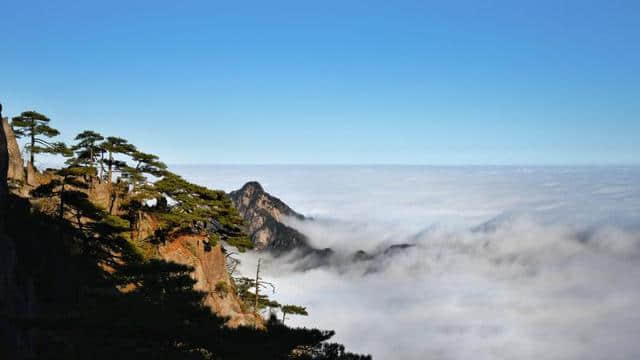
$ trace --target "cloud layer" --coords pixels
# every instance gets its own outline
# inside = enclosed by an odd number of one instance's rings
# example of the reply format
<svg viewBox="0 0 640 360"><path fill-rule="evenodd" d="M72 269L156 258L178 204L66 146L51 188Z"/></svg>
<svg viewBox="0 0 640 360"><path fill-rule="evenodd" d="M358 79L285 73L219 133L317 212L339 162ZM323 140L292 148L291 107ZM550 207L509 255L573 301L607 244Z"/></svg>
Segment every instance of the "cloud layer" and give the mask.
<svg viewBox="0 0 640 360"><path fill-rule="evenodd" d="M306 305L310 312L309 318L292 318L290 323L337 330L336 339L355 351L370 352L378 359L636 359L640 353L640 316L637 310L640 302L640 168L481 168L377 167L211 167L182 169L193 180L227 190L238 188L247 180L261 180L266 190L283 199L298 211L319 219L312 223L291 223L310 237L315 246L336 248L338 255L331 266L300 272L296 256L266 260L265 277L279 285L275 297L282 302ZM350 255L359 248L374 253L393 243L412 243L416 246L363 262L351 262ZM244 255L241 271L250 274L256 261L255 254Z"/></svg>

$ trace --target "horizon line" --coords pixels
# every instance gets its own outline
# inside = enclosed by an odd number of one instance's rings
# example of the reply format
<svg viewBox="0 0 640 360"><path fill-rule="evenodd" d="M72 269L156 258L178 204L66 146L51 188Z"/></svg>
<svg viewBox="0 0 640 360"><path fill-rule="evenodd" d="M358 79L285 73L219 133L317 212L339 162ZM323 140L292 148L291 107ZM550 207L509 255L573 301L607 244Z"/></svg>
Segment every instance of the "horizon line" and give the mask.
<svg viewBox="0 0 640 360"><path fill-rule="evenodd" d="M380 166L433 167L640 167L640 163L559 163L555 164L551 163L533 163L529 164L519 163L491 164L472 163L468 164L460 163L459 164L453 163L448 164L446 163L439 164L429 163L183 163L174 162L166 164L170 166L320 166Z"/></svg>

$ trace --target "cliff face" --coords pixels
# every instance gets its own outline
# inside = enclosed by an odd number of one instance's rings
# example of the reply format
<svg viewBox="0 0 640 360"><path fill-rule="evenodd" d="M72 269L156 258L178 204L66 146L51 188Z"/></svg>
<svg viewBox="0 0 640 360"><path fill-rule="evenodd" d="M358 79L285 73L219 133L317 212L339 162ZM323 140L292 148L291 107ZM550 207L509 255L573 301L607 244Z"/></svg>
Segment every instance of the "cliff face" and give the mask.
<svg viewBox="0 0 640 360"><path fill-rule="evenodd" d="M197 290L207 293L204 303L219 315L229 317L228 325L234 327L245 325L249 326L255 324L255 317L249 312L243 310L240 300L236 296L234 288L226 267L226 257L219 243L212 247L205 246L205 237L201 236L186 235L160 246L158 250L160 258L193 267L195 271L191 275L197 282L194 287Z"/></svg>
<svg viewBox="0 0 640 360"><path fill-rule="evenodd" d="M245 221L248 227L248 232L253 242L258 250L286 251L296 248L308 248L308 240L306 236L298 231L284 224L284 219L288 217L293 217L299 219L305 219L304 216L296 212L279 199L267 193L258 182L248 182L241 189L231 192L230 196L236 208Z"/></svg>
<svg viewBox="0 0 640 360"><path fill-rule="evenodd" d="M25 173L23 160L20 151L15 135L9 123L7 118L2 118L2 127L4 131L8 153L8 171L7 175L8 179L21 182L25 182Z"/></svg>
<svg viewBox="0 0 640 360"><path fill-rule="evenodd" d="M10 158L14 155L9 143L11 133L7 134L6 120L2 118L3 126L0 130L0 354L5 354L10 358L28 357L32 355L32 334L19 325L19 318L29 318L35 313L34 307L33 284L32 279L19 276L18 261L16 245L13 239L6 234L5 223L8 206L8 174L12 174ZM0 104L0 120L2 108Z"/></svg>
<svg viewBox="0 0 640 360"><path fill-rule="evenodd" d="M0 103L0 118L3 123L3 127L0 132L0 235L4 233L4 224L8 203L8 184L7 182L8 178L9 156L7 136L4 124L5 120L2 116L2 106Z"/></svg>

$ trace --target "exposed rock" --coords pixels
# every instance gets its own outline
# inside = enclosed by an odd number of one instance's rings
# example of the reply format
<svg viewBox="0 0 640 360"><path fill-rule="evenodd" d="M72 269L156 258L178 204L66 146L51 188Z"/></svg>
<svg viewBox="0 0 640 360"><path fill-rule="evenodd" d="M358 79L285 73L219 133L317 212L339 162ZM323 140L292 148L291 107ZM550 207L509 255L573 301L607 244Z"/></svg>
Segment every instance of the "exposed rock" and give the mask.
<svg viewBox="0 0 640 360"><path fill-rule="evenodd" d="M293 210L281 200L267 193L259 183L254 181L246 183L241 189L231 192L230 196L236 208L247 224L250 237L258 250L270 250L278 253L296 249L298 253L297 257L305 270L328 265L337 254L330 248L324 249L313 248L309 243L308 238L297 230L283 223L287 217L301 220L312 221ZM392 256L416 245L412 244L401 243L392 245L382 250L372 253L368 253L362 250L358 251L351 256L351 260L357 262L374 260L386 256Z"/></svg>
<svg viewBox="0 0 640 360"><path fill-rule="evenodd" d="M6 139L8 154L8 172L7 176L9 180L17 181L23 183L25 180L25 175L24 164L16 138L12 128L9 123L7 118L2 118L2 125Z"/></svg>
<svg viewBox="0 0 640 360"><path fill-rule="evenodd" d="M413 244L409 244L404 243L400 244L395 244L388 247L383 253L383 254L388 256L396 254L410 248L415 247L415 245Z"/></svg>
<svg viewBox="0 0 640 360"><path fill-rule="evenodd" d="M375 256L368 253L362 250L358 250L352 257L352 260L355 261L365 261L372 260Z"/></svg>
<svg viewBox="0 0 640 360"><path fill-rule="evenodd" d="M34 186L34 187L39 185L38 176L38 172L34 165L29 161L27 164L26 171L26 181L28 185Z"/></svg>
<svg viewBox="0 0 640 360"><path fill-rule="evenodd" d="M204 303L219 315L229 317L228 325L234 327L245 325L255 325L256 318L249 312L243 311L241 302L236 295L226 267L226 259L220 244L212 247L206 246L204 236L189 236L185 235L163 245L158 248L160 257L165 260L191 266L195 269L191 276L198 282L193 287L197 290L207 293ZM219 291L223 287L229 291ZM217 285L223 283L227 285Z"/></svg>
<svg viewBox="0 0 640 360"><path fill-rule="evenodd" d="M9 358L23 358L33 356L32 333L19 324L18 318L29 318L35 313L33 302L33 284L32 279L26 277L19 280L18 271L18 262L16 244L13 239L6 234L5 227L8 205L8 174L10 170L10 161L11 153L8 144L7 131L3 121L3 126L0 130L0 315L0 353ZM0 120L1 118L2 105L0 103Z"/></svg>
<svg viewBox="0 0 640 360"><path fill-rule="evenodd" d="M8 144L5 127L4 126L4 118L2 118L2 106L0 103L0 119L2 119L3 125L2 131L0 131L0 234L4 234L4 223L6 215L6 211L8 204L8 181L9 155Z"/></svg>
<svg viewBox="0 0 640 360"><path fill-rule="evenodd" d="M306 236L295 229L285 224L284 220L289 217L305 220L304 216L296 212L279 199L267 193L258 182L248 182L241 189L231 192L230 196L236 208L247 224L249 234L257 250L267 249L278 252L291 250L295 248L311 250Z"/></svg>

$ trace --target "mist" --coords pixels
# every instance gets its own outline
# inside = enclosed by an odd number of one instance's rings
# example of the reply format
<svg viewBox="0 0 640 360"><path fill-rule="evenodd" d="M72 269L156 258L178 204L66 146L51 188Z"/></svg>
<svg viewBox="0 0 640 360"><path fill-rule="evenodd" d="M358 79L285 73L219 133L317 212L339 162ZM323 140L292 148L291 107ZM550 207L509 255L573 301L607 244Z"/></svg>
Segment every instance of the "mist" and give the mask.
<svg viewBox="0 0 640 360"><path fill-rule="evenodd" d="M313 222L290 219L289 224L309 236L312 245L320 248L331 247L336 253L325 267L302 267L309 259L294 253L277 259L259 253L264 260L264 278L278 285L273 297L280 302L306 306L311 316L287 319L289 325L306 326L337 330L334 340L345 344L353 351L370 353L377 359L634 359L640 354L640 313L640 167L468 167L268 166L192 166L179 168L191 180L228 191L239 188L246 181L255 180L299 212L314 218ZM256 253L244 253L239 271L248 275L255 271ZM357 249L378 255L367 261L354 261L352 257ZM416 245L384 254L389 246L402 243Z"/></svg>

